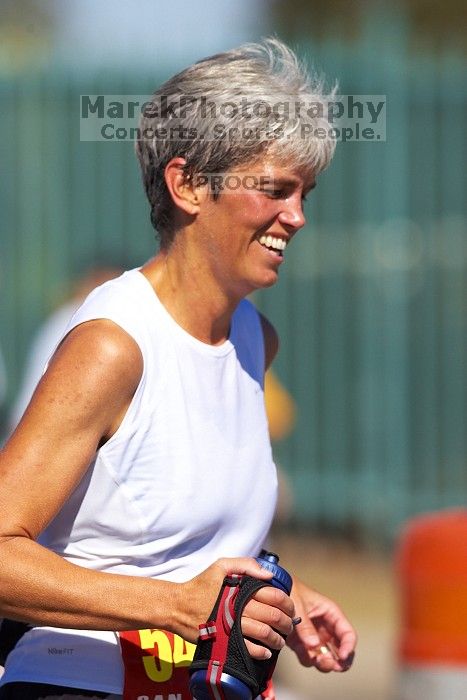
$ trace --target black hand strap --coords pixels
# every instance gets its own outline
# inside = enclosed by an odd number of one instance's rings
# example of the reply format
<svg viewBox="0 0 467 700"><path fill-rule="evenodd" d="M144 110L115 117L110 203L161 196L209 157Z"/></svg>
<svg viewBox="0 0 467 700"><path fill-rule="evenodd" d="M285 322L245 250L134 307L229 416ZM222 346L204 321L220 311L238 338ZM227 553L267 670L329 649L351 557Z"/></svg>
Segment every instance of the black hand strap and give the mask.
<svg viewBox="0 0 467 700"><path fill-rule="evenodd" d="M190 673L200 670L206 670L206 681L209 686L216 685L218 698L219 697L221 673L226 673L235 677L245 683L251 689L253 699L266 689L268 681L273 673L279 652L271 649L272 657L267 660L259 661L252 658L247 650L241 628L241 617L245 606L258 590L271 584L267 581L262 581L249 576L239 577L226 577L208 622L200 628L200 635L192 664L190 668Z"/></svg>

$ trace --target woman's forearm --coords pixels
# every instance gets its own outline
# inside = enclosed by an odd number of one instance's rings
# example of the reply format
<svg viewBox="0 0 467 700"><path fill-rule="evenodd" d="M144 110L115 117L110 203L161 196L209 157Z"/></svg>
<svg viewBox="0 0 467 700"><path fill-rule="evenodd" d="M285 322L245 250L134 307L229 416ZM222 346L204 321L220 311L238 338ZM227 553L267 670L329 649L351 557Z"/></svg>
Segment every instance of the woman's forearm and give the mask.
<svg viewBox="0 0 467 700"><path fill-rule="evenodd" d="M0 617L7 617L35 624L68 628L110 630L122 630L158 627L174 631L174 609L180 597L179 591L181 584L139 577L99 572L72 564L28 538L16 536L0 540Z"/></svg>

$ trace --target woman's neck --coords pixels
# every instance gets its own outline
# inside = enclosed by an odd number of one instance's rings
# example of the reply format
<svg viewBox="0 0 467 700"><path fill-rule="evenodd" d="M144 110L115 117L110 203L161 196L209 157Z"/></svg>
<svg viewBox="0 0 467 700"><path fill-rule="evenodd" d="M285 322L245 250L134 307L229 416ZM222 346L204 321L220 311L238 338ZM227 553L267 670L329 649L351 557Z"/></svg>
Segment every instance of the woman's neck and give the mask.
<svg viewBox="0 0 467 700"><path fill-rule="evenodd" d="M192 256L186 255L180 248L174 249L170 248L168 252L162 251L143 266L142 272L153 287L159 299L176 322L189 333L201 341L213 345L220 345L228 338L232 315L240 299L231 299L207 273L203 265L196 262Z"/></svg>

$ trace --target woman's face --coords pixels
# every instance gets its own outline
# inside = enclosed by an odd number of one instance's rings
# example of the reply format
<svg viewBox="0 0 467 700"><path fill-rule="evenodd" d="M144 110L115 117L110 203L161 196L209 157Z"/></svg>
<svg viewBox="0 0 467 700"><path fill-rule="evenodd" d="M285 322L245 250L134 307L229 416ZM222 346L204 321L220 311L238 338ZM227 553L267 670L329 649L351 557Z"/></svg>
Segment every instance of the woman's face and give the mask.
<svg viewBox="0 0 467 700"><path fill-rule="evenodd" d="M227 173L207 176L206 190L217 186L221 195L215 200L207 195L203 201L196 221L197 251L202 257L204 264L224 290L235 295L244 296L257 289L273 285L278 279L279 269L286 257L286 248L295 234L305 223L303 211L303 198L315 185L315 179L268 159L249 166L240 167Z"/></svg>

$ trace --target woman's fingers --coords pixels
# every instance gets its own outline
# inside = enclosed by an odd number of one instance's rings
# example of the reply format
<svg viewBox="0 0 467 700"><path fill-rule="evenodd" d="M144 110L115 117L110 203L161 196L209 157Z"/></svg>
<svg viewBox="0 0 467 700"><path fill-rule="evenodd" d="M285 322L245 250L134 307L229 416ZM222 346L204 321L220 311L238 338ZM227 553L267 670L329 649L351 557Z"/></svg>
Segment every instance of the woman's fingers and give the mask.
<svg viewBox="0 0 467 700"><path fill-rule="evenodd" d="M287 639L288 646L294 650L301 664L308 667L313 666L325 673L332 671L340 672L348 670L352 664L356 642L356 633L340 609L336 604L320 595L315 593L318 602L314 602L305 614L301 602L297 605L304 619Z"/></svg>
<svg viewBox="0 0 467 700"><path fill-rule="evenodd" d="M286 636L292 632L293 626L291 616L285 612L281 608L252 599L245 607L244 612L244 616L258 621L272 628L282 635ZM289 608L288 604L283 607Z"/></svg>
<svg viewBox="0 0 467 700"><path fill-rule="evenodd" d="M295 606L293 600L282 590L273 586L265 586L256 592L245 608L245 611L254 601L281 610L290 620L290 624L295 614Z"/></svg>
<svg viewBox="0 0 467 700"><path fill-rule="evenodd" d="M256 658L270 658L270 649L279 650L283 648L285 641L281 635L270 626L260 621L243 616L241 622L242 632L248 647L251 646L251 653ZM251 645L247 644L251 641Z"/></svg>
<svg viewBox="0 0 467 700"><path fill-rule="evenodd" d="M248 652L253 659L260 661L266 661L270 659L272 655L271 650L256 643L246 638L244 640Z"/></svg>
<svg viewBox="0 0 467 700"><path fill-rule="evenodd" d="M339 670L339 668L330 645L318 640L316 644L316 640L311 635L309 639L301 640L296 639L288 640L288 644L295 652L301 664L306 667L315 667L322 672L325 673L332 671Z"/></svg>
<svg viewBox="0 0 467 700"><path fill-rule="evenodd" d="M271 650L281 650L285 644L285 638L293 629L292 618L294 614L294 606L292 600L281 590L268 586L259 590L245 607L242 618L242 630L248 651L253 658L263 660L271 657Z"/></svg>
<svg viewBox="0 0 467 700"><path fill-rule="evenodd" d="M221 567L225 575L230 575L234 574L241 575L249 575L262 580L270 580L274 574L261 566L253 557L238 557L236 558L222 558L217 560L213 566Z"/></svg>

